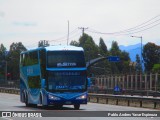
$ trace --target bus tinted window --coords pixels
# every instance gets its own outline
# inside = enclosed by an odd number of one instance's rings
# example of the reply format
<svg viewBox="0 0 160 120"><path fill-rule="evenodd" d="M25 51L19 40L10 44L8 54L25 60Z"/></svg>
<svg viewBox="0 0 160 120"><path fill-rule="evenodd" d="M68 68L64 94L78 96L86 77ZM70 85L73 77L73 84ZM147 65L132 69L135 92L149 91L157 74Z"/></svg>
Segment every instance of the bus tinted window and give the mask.
<svg viewBox="0 0 160 120"><path fill-rule="evenodd" d="M34 52L25 53L23 57L23 60L24 64L22 65L27 66L28 66L36 64L38 64L38 52L36 51L32 51Z"/></svg>
<svg viewBox="0 0 160 120"><path fill-rule="evenodd" d="M46 51L44 49L39 51L40 55L40 62L41 72L41 76L42 78L46 78L45 74L46 76Z"/></svg>
<svg viewBox="0 0 160 120"><path fill-rule="evenodd" d="M29 76L28 78L28 82L29 88L40 88L41 87L40 84L40 76Z"/></svg>
<svg viewBox="0 0 160 120"><path fill-rule="evenodd" d="M50 67L57 67L61 68L64 67L62 68L67 67L85 67L85 63L84 54L82 51L49 51L47 54L48 57L47 62L48 63L47 66Z"/></svg>
<svg viewBox="0 0 160 120"><path fill-rule="evenodd" d="M48 72L48 88L49 90L62 91L70 91L85 90L86 88L86 73L81 71L64 71L60 72Z"/></svg>

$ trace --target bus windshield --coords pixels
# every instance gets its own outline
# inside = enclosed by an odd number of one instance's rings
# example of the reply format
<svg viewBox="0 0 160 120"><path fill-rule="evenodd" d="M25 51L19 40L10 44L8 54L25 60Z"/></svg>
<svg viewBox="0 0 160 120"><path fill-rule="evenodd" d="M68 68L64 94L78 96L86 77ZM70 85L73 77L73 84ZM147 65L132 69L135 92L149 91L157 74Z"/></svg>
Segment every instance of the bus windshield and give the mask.
<svg viewBox="0 0 160 120"><path fill-rule="evenodd" d="M47 54L47 67L51 68L52 67L64 68L79 67L85 67L85 62L84 55L83 51L48 51Z"/></svg>
<svg viewBox="0 0 160 120"><path fill-rule="evenodd" d="M69 71L65 72L57 72L49 71L48 74L48 90L53 91L53 90L56 91L81 91L86 89L86 76L85 74L83 75L82 76L83 72L70 72L72 71L68 72Z"/></svg>

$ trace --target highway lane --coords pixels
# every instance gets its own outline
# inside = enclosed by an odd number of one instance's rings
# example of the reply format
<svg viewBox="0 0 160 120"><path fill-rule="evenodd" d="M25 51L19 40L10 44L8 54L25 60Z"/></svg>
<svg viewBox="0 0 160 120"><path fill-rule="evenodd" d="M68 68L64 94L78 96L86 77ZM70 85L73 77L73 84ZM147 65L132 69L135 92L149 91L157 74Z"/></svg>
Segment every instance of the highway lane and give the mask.
<svg viewBox="0 0 160 120"><path fill-rule="evenodd" d="M55 112L56 111L61 111L59 112L67 111L71 112L74 111L73 107L72 105L66 106L65 106L60 110L56 108L52 107L50 107L47 109L43 109L39 106L40 107L25 107L25 104L20 102L20 100L19 95L10 94L0 93L0 111L47 111L45 112L51 111ZM105 104L89 103L86 105L82 105L79 111L157 111L153 109L137 108L133 107L119 106ZM159 120L160 118L154 117L147 117L149 118L143 117L144 118L140 117L139 118L131 117L97 117L58 117L54 118L57 119L61 120L63 119L76 120L74 119L81 120L97 120L95 119L104 120L139 120ZM0 119L4 120L8 119L8 120L12 119L14 120L23 119L21 118L0 118ZM39 119L54 119L50 117L46 117L48 118L38 118ZM33 120L37 119L37 118L24 118L27 119Z"/></svg>

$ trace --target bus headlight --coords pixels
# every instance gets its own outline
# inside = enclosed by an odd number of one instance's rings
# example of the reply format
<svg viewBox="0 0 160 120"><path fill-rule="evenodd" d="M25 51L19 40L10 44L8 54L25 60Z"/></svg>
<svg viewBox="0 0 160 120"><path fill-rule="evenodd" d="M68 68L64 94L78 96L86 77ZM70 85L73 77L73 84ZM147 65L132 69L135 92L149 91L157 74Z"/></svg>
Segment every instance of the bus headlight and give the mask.
<svg viewBox="0 0 160 120"><path fill-rule="evenodd" d="M60 100L60 98L52 95L50 94L48 95L49 99L54 100Z"/></svg>
<svg viewBox="0 0 160 120"><path fill-rule="evenodd" d="M78 100L82 99L86 99L87 97L87 95L85 94L83 95L82 95L76 98L76 99L80 99Z"/></svg>

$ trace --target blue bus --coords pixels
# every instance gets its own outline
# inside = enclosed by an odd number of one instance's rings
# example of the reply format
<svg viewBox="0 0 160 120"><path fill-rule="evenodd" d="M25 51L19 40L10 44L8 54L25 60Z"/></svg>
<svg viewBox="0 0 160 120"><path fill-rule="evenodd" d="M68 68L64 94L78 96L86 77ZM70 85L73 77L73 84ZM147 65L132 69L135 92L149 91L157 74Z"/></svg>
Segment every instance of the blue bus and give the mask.
<svg viewBox="0 0 160 120"><path fill-rule="evenodd" d="M47 47L41 47L34 49L22 52L20 55L20 100L28 106L39 105L46 107L50 105L52 106L52 105L60 108L64 105L74 105L74 109L78 109L80 108L80 104L87 104L87 83L88 85L87 76L87 70L84 56L84 52L83 48L79 47L71 46L49 46Z"/></svg>

